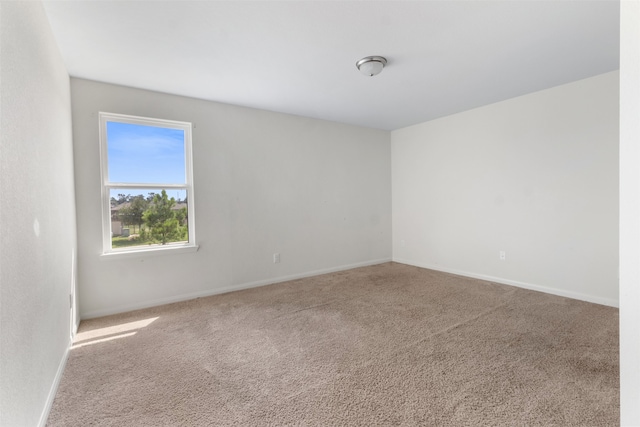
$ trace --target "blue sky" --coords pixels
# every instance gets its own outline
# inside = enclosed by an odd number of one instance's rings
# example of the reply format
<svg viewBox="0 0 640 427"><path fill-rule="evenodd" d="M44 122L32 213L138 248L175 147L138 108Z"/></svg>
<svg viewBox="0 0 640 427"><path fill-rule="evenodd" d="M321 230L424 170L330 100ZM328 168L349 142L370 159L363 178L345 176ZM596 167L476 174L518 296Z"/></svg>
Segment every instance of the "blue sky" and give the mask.
<svg viewBox="0 0 640 427"><path fill-rule="evenodd" d="M171 183L180 184L185 183L184 131L180 129L174 129L115 122L107 122L108 173L110 182L138 183Z"/></svg>

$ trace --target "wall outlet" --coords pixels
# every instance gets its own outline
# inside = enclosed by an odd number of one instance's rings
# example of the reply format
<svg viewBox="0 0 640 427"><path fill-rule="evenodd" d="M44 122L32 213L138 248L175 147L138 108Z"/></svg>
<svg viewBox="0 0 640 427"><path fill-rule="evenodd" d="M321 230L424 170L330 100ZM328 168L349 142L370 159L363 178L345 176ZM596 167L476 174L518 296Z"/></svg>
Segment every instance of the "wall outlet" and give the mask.
<svg viewBox="0 0 640 427"><path fill-rule="evenodd" d="M502 261L506 260L506 252L504 251L499 251L499 259Z"/></svg>
<svg viewBox="0 0 640 427"><path fill-rule="evenodd" d="M280 263L280 253L274 253L273 256L273 261L274 265L276 263Z"/></svg>

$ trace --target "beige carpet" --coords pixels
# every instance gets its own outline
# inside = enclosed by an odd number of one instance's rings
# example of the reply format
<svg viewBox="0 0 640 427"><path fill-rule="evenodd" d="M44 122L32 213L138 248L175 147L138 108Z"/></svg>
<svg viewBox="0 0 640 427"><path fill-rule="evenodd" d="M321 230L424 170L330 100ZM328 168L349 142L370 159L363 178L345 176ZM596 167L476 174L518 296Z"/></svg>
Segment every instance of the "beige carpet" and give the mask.
<svg viewBox="0 0 640 427"><path fill-rule="evenodd" d="M48 426L371 426L378 425L475 426L505 425L516 426L613 426L619 424L618 309L394 263L388 263L82 322L49 418Z"/></svg>

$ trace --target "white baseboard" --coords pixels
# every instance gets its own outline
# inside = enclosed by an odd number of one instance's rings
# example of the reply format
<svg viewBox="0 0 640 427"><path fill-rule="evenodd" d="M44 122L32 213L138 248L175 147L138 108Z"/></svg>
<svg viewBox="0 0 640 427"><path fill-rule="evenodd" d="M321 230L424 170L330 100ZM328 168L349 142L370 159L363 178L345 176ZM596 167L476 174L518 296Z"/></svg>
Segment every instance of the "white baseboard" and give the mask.
<svg viewBox="0 0 640 427"><path fill-rule="evenodd" d="M62 358L60 362L53 382L50 388L45 405L42 411L38 425L40 427L45 427L48 419L49 414L53 404L62 376L64 372L69 355L69 353L72 343L70 340Z"/></svg>
<svg viewBox="0 0 640 427"><path fill-rule="evenodd" d="M543 286L497 277L453 269L410 261L402 259L393 258L393 261L399 263L458 275L473 278L494 282L555 295L588 302L619 308L619 301L581 293Z"/></svg>
<svg viewBox="0 0 640 427"><path fill-rule="evenodd" d="M80 317L82 320L110 315L167 304L220 294L278 283L340 271L361 267L385 263L392 260L389 258L375 260L312 271L303 273L273 278L218 288L197 292L156 299L143 302L123 305L111 308L81 313Z"/></svg>

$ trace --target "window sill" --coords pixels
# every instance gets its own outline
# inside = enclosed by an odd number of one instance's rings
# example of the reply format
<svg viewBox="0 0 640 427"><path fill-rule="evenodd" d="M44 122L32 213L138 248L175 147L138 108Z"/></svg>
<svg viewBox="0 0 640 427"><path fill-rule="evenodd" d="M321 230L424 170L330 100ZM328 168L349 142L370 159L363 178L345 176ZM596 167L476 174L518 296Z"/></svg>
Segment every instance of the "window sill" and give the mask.
<svg viewBox="0 0 640 427"><path fill-rule="evenodd" d="M187 246L171 246L161 247L145 248L130 250L117 251L104 253L100 255L100 260L113 260L129 258L144 258L152 256L169 255L173 255L185 253L189 253L198 251L199 247L198 245L191 245Z"/></svg>

